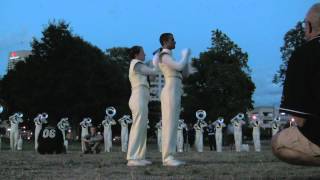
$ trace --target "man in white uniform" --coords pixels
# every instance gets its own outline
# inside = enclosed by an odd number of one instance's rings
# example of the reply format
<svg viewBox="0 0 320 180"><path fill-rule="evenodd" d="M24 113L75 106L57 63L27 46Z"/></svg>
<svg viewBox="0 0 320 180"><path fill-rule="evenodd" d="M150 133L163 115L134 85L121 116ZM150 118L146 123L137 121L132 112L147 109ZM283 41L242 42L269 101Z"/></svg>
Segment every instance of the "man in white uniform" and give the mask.
<svg viewBox="0 0 320 180"><path fill-rule="evenodd" d="M260 127L264 127L262 119L260 119L257 115L253 115L251 120L250 123L250 124L253 129L252 134L255 150L256 152L260 152L261 151L260 134Z"/></svg>
<svg viewBox="0 0 320 180"><path fill-rule="evenodd" d="M34 118L35 128L35 148L36 152L38 148L38 140L39 134L42 128L42 125L47 123L48 114L46 113L40 113L42 114L38 114L36 118Z"/></svg>
<svg viewBox="0 0 320 180"><path fill-rule="evenodd" d="M195 147L197 152L203 152L203 138L204 128L207 127L207 123L203 120L198 120L197 123L194 124L194 128L196 133L195 142Z"/></svg>
<svg viewBox="0 0 320 180"><path fill-rule="evenodd" d="M234 138L236 150L236 152L241 152L242 140L242 125L246 124L245 123L243 120L244 118L244 114L240 113L237 115L233 118L232 118L230 122L232 123L234 130Z"/></svg>
<svg viewBox="0 0 320 180"><path fill-rule="evenodd" d="M12 151L14 151L18 149L18 142L20 134L19 131L19 123L22 123L23 121L22 116L23 118L23 114L19 112L18 112L9 117L10 125L11 123L10 134L10 146ZM19 148L20 150L20 147Z"/></svg>
<svg viewBox="0 0 320 180"><path fill-rule="evenodd" d="M215 126L215 134L216 144L216 148L217 152L222 152L222 136L223 138L222 129L227 126L224 123L224 119L221 117L220 117L213 123Z"/></svg>
<svg viewBox="0 0 320 180"><path fill-rule="evenodd" d="M182 72L188 72L187 65L190 54L190 50L182 50L182 57L181 61L177 62L173 59L172 54L172 50L175 49L175 45L176 43L174 39L173 34L169 33L163 33L160 37L160 42L162 46L159 53L155 56L154 61L158 62L159 67L164 76L165 84L161 92L161 99L162 121L163 128L162 131L162 160L164 166L177 166L185 164L184 162L175 159L173 155L175 154L176 150L177 130L178 122L180 115L181 104L182 86Z"/></svg>
<svg viewBox="0 0 320 180"><path fill-rule="evenodd" d="M128 144L128 124L131 124L132 122L132 120L129 115L125 115L117 121L120 123L121 127L121 146L122 152L127 152Z"/></svg>
<svg viewBox="0 0 320 180"><path fill-rule="evenodd" d="M183 152L184 139L183 134L183 130L186 129L187 129L187 125L185 124L183 119L180 119L178 123L177 138L177 152Z"/></svg>
<svg viewBox="0 0 320 180"><path fill-rule="evenodd" d="M88 117L86 118L85 118L80 122L81 130L81 148L83 149L81 149L83 153L84 153L86 149L84 139L85 136L89 134L89 132L88 128L92 126L92 119Z"/></svg>
<svg viewBox="0 0 320 180"><path fill-rule="evenodd" d="M1 152L2 140L2 135L0 131L0 150ZM4 109L3 106L0 105L0 115L2 113ZM1 117L0 119L0 125L2 122ZM1 129L0 128L0 130L1 130Z"/></svg>
<svg viewBox="0 0 320 180"><path fill-rule="evenodd" d="M111 126L116 125L116 121L113 118L113 117L116 113L116 111L114 107L109 107L106 109L106 113L105 120L102 121L102 124L104 128L104 140L105 152L110 152L112 147L112 130Z"/></svg>
<svg viewBox="0 0 320 180"><path fill-rule="evenodd" d="M156 125L155 127L157 128L156 133L157 137L157 141L159 152L162 152L161 148L162 149L161 135L162 137L162 120L160 120Z"/></svg>
<svg viewBox="0 0 320 180"><path fill-rule="evenodd" d="M69 127L70 129L70 125L68 119L69 118L61 118L61 119L58 123L57 125L58 129L62 132L64 145L67 152L68 149L68 139L67 141L65 133L68 129Z"/></svg>
<svg viewBox="0 0 320 180"><path fill-rule="evenodd" d="M274 118L271 124L272 128L272 136L273 136L279 132L280 126L280 117L275 117L277 118Z"/></svg>

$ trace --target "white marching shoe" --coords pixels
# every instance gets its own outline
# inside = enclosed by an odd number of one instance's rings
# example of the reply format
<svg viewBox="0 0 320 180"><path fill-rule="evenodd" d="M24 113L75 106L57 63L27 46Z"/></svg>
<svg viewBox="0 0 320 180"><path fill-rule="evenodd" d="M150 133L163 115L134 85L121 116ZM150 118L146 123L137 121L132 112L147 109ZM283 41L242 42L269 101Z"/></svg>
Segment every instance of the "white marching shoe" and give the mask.
<svg viewBox="0 0 320 180"><path fill-rule="evenodd" d="M141 160L128 160L127 166L146 166L146 164Z"/></svg>
<svg viewBox="0 0 320 180"><path fill-rule="evenodd" d="M143 159L144 160L139 160L142 161L144 163L146 164L144 165L151 165L153 163L151 161Z"/></svg>
<svg viewBox="0 0 320 180"><path fill-rule="evenodd" d="M177 166L183 165L187 164L183 161L178 160L174 159L169 159L163 162L163 166Z"/></svg>

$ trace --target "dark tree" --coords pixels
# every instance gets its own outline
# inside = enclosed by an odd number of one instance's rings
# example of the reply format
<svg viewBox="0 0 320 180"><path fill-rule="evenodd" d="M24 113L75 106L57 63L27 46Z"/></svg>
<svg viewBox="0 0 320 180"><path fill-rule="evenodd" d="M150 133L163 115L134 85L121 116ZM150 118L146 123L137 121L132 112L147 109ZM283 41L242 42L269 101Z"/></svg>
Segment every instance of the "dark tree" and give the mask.
<svg viewBox="0 0 320 180"><path fill-rule="evenodd" d="M57 121L63 116L71 117L71 122L74 127L78 127L79 121L88 116L92 118L97 125L102 121L105 113L106 106L113 106L118 110L116 118L123 113L128 111L128 101L130 93L127 83L127 77L125 78L122 73L122 67L116 63L100 49L72 33L68 24L62 21L60 23L52 22L43 30L41 40L34 39L32 43L32 54L27 58L25 62L19 62L14 69L8 72L1 81L1 90L0 97L8 104L11 112L22 111L25 115L31 119L38 113L46 111L49 115L49 121Z"/></svg>
<svg viewBox="0 0 320 180"><path fill-rule="evenodd" d="M250 70L247 64L248 60L248 54L242 51L241 48L222 32L218 30L212 31L212 47L208 49L208 51L200 53L199 59L193 59L192 64L198 71L187 78L184 83L184 92L183 105L184 109L183 114L184 118L189 122L194 122L196 118L194 113L199 109L204 109L207 113L207 120L215 120L217 117L222 116L227 120L234 116L240 112L245 112L253 107L252 95L255 89L255 86L250 77Z"/></svg>
<svg viewBox="0 0 320 180"><path fill-rule="evenodd" d="M279 69L276 74L275 74L273 79L273 83L278 84L280 83L281 85L282 86L284 82L287 68L289 59L291 56L291 55L295 49L305 43L304 34L304 29L302 23L303 22L298 22L296 26L292 29L288 31L285 35L284 40L284 44L281 48L280 50L282 55L282 63L279 68Z"/></svg>

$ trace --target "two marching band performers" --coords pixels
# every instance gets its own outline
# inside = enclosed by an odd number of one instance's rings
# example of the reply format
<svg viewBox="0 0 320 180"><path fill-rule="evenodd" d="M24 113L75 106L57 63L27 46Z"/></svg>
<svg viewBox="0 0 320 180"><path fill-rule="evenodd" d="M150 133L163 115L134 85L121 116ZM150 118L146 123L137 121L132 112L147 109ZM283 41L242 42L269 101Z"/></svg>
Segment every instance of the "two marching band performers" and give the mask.
<svg viewBox="0 0 320 180"><path fill-rule="evenodd" d="M203 110L198 110L196 113L197 121L198 122L194 124L194 128L196 132L195 141L195 147L197 152L203 152L203 136L204 128L208 126L209 125L205 122L206 112Z"/></svg>
<svg viewBox="0 0 320 180"><path fill-rule="evenodd" d="M242 113L237 114L235 117L232 118L230 122L232 123L234 130L234 138L236 150L236 152L240 152L241 151L242 141L242 125L246 124L244 123L246 122L242 119L244 119L244 114Z"/></svg>
<svg viewBox="0 0 320 180"><path fill-rule="evenodd" d="M149 84L147 80L147 75L157 75L158 73L156 69L152 69L144 64L145 56L144 49L140 46L133 46L130 50L130 55L129 53L131 59L129 71L129 78L131 86L131 95L129 101L129 106L132 113L132 117L133 121L131 128L129 139L127 158L128 161L127 166L143 166L153 163L145 159L147 134L148 108L149 98L150 100Z"/></svg>
<svg viewBox="0 0 320 180"><path fill-rule="evenodd" d="M128 124L132 123L132 120L129 115L125 115L117 121L120 123L121 127L121 146L122 152L127 152L128 144Z"/></svg>
<svg viewBox="0 0 320 180"><path fill-rule="evenodd" d="M162 137L162 120L161 120L155 125L157 126L155 126L157 130L156 129L157 141L159 152L162 152L161 148L162 149L161 135Z"/></svg>
<svg viewBox="0 0 320 180"><path fill-rule="evenodd" d="M271 124L272 130L272 136L273 136L279 132L280 126L280 117L275 117L277 118L274 118Z"/></svg>
<svg viewBox="0 0 320 180"><path fill-rule="evenodd" d="M176 151L177 128L180 115L181 100L182 90L182 72L188 73L188 65L187 65L190 54L190 50L188 49L182 51L182 59L179 63L175 61L172 56L172 49L175 49L175 42L173 34L169 33L163 33L160 37L160 42L162 46L159 51L155 56L153 60L155 65L157 63L164 76L165 84L161 92L161 97L162 123L163 127L162 132L162 160L164 166L178 166L186 163L175 159L174 155Z"/></svg>
<svg viewBox="0 0 320 180"><path fill-rule="evenodd" d="M106 114L105 118L102 122L101 124L103 125L104 129L104 140L105 152L110 152L112 147L112 130L111 126L115 125L116 123L117 122L113 119L113 115L114 117L116 113L116 109L113 107L109 107L107 108L106 109Z"/></svg>
<svg viewBox="0 0 320 180"><path fill-rule="evenodd" d="M65 134L68 129L70 128L70 124L69 123L68 118L61 118L61 119L58 123L57 125L58 129L62 132L63 140L66 151L68 150L68 140L66 138L66 134Z"/></svg>
<svg viewBox="0 0 320 180"><path fill-rule="evenodd" d="M92 119L88 117L84 118L80 123L81 129L81 144L82 152L85 152L86 148L85 147L85 143L83 138L87 135L89 134L89 132L88 128L92 126Z"/></svg>
<svg viewBox="0 0 320 180"><path fill-rule="evenodd" d="M227 126L224 123L224 119L221 117L220 117L213 123L215 127L215 134L216 144L216 148L217 152L222 152L222 140L223 136L222 129Z"/></svg>
<svg viewBox="0 0 320 180"><path fill-rule="evenodd" d="M183 119L179 119L178 125L177 136L177 152L183 152L184 139L183 134L183 130L186 129L187 129L187 125L185 123Z"/></svg>
<svg viewBox="0 0 320 180"><path fill-rule="evenodd" d="M35 149L37 152L38 146L38 140L39 134L42 128L42 125L48 123L47 121L48 115L47 113L40 113L42 114L38 114L34 119L35 127Z"/></svg>
<svg viewBox="0 0 320 180"><path fill-rule="evenodd" d="M250 123L250 124L253 129L252 134L255 150L256 152L260 152L261 151L260 134L260 127L264 127L262 119L261 120L258 116L254 115L253 115L251 120Z"/></svg>
<svg viewBox="0 0 320 180"><path fill-rule="evenodd" d="M9 119L11 127L10 130L10 146L12 151L14 151L18 149L18 141L20 136L19 129L19 123L22 123L23 121L22 116L23 118L23 114L19 112L10 116ZM19 148L20 150L20 147Z"/></svg>

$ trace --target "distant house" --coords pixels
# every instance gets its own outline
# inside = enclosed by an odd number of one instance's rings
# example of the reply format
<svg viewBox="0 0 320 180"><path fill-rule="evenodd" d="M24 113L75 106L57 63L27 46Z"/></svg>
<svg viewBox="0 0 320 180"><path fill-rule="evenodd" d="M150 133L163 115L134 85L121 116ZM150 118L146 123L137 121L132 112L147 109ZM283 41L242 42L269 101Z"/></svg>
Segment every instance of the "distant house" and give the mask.
<svg viewBox="0 0 320 180"><path fill-rule="evenodd" d="M275 118L279 116L279 109L273 106L257 106L259 107L255 107L252 111L247 112L247 114L249 118L250 121L253 116L256 116L262 119L264 123L266 128L271 128L271 123L273 120Z"/></svg>

